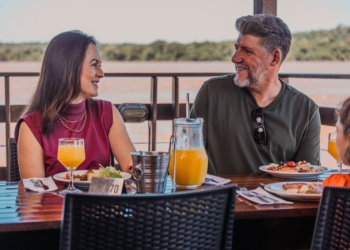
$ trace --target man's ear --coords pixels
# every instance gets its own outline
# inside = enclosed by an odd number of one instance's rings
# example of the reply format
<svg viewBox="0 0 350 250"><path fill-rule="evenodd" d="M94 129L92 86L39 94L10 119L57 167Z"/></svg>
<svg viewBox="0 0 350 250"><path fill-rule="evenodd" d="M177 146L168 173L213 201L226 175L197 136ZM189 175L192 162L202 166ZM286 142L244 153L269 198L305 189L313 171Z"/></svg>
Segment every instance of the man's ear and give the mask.
<svg viewBox="0 0 350 250"><path fill-rule="evenodd" d="M272 51L271 55L272 57L271 66L275 66L281 64L282 60L282 53L280 49L276 49Z"/></svg>

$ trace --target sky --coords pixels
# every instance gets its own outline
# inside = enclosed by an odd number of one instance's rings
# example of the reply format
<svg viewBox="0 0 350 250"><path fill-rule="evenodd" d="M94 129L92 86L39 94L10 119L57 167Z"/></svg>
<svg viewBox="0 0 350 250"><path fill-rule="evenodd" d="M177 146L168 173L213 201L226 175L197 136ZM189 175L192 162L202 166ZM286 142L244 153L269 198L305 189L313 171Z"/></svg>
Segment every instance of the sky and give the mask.
<svg viewBox="0 0 350 250"><path fill-rule="evenodd" d="M56 35L65 31L77 29L95 37L101 43L131 43L146 44L159 40L184 43L211 41L216 42L236 39L238 34L234 26L235 20L241 16L253 14L253 0L0 0L0 42L48 42ZM277 16L283 19L289 27L292 33L304 31L335 28L339 25L350 25L350 0L277 0Z"/></svg>

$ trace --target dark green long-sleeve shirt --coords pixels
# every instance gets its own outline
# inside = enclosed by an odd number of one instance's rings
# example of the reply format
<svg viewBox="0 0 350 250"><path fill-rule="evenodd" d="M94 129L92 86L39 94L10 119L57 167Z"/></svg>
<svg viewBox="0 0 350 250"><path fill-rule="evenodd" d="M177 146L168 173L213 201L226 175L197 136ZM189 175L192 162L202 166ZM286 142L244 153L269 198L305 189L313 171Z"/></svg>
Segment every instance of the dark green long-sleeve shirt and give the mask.
<svg viewBox="0 0 350 250"><path fill-rule="evenodd" d="M190 114L191 117L204 117L204 141L209 160L208 172L214 174L248 174L260 171L259 166L286 161L300 161L305 160L314 165L318 165L320 161L320 130L321 126L318 106L308 97L294 88L282 81L282 88L277 97L267 106L263 108L267 137L268 141L267 145L258 144L254 141L253 132L258 125L252 121L251 114L252 110L259 108L254 98L246 88L240 88L234 84L234 74L224 76L214 77L203 84L197 95Z"/></svg>

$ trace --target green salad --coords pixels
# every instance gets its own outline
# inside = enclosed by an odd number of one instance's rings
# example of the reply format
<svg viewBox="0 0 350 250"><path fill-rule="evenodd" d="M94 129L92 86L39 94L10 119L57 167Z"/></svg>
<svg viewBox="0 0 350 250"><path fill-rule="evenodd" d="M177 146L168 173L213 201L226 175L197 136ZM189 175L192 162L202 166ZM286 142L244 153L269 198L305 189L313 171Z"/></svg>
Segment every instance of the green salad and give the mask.
<svg viewBox="0 0 350 250"><path fill-rule="evenodd" d="M117 178L123 178L120 173L120 171L115 169L114 167L110 166L104 167L100 164L99 164L100 166L98 174L98 177L102 177Z"/></svg>

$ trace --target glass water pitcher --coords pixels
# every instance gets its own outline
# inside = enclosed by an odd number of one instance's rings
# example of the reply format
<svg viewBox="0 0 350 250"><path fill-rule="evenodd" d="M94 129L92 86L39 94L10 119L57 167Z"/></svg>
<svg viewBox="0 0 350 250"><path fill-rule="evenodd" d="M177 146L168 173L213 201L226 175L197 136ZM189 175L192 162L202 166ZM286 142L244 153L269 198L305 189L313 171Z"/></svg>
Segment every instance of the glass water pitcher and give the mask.
<svg viewBox="0 0 350 250"><path fill-rule="evenodd" d="M172 146L169 170L173 183L178 187L193 188L197 187L203 184L208 168L208 158L204 147L203 136L203 118L179 118L174 120L175 129L174 130L174 142Z"/></svg>

